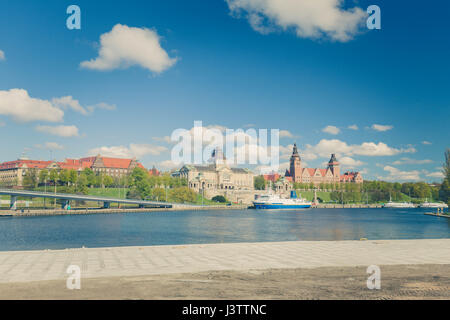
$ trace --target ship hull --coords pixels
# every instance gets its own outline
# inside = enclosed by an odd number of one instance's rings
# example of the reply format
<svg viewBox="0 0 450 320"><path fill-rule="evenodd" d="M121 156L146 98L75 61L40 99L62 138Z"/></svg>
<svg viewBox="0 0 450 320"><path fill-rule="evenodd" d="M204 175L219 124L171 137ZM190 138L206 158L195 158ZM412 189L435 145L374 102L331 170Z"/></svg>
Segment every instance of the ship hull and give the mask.
<svg viewBox="0 0 450 320"><path fill-rule="evenodd" d="M258 203L254 203L255 209L299 209L310 208L311 206L311 204L278 204Z"/></svg>

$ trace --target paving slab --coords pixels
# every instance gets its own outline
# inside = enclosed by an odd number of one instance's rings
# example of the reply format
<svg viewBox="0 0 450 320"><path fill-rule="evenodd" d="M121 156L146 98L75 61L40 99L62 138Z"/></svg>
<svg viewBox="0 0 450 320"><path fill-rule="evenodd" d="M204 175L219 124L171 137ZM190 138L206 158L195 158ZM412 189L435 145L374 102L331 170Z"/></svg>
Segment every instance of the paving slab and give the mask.
<svg viewBox="0 0 450 320"><path fill-rule="evenodd" d="M69 276L66 272L68 265L78 265L81 270L81 278L121 277L189 273L231 270L239 271L248 270L285 269L329 267L342 267L380 265L450 264L450 239L421 239L418 240L319 241L266 242L258 243L238 243L128 247L88 248L57 250L21 251L0 252L0 283L23 282L65 279Z"/></svg>

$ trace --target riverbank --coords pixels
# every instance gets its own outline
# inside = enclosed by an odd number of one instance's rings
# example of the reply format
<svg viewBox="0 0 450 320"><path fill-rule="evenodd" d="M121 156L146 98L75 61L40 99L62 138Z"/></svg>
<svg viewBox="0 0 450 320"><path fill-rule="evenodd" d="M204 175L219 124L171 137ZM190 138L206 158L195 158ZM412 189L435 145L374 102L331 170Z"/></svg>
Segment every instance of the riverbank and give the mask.
<svg viewBox="0 0 450 320"><path fill-rule="evenodd" d="M31 209L5 210L0 210L0 216L47 216L70 215L106 214L129 213L141 212L143 213L148 212L171 211L182 211L189 210L193 211L204 210L238 210L253 209L247 205L235 205L229 206L225 205L207 206L190 206L176 205L176 207L170 208L111 208L107 209L101 208L73 208L72 210L56 209ZM344 208L348 209L355 208L382 208L382 206L377 204L344 204L346 205L338 204L319 204L314 206L311 208L336 209L340 209Z"/></svg>
<svg viewBox="0 0 450 320"><path fill-rule="evenodd" d="M69 210L59 209L48 209L42 210L36 209L6 210L0 211L0 216L48 216L71 215L107 214L133 213L140 212L144 213L149 212L172 211L181 211L188 210L192 211L205 210L238 210L247 209L248 206L243 205L223 206L188 206L178 205L173 208L111 208L107 209L101 208L96 209L94 208L81 208Z"/></svg>
<svg viewBox="0 0 450 320"><path fill-rule="evenodd" d="M165 246L96 248L83 248L79 249L0 252L0 299L7 299L311 299L443 298L448 300L450 289L450 257L448 250L450 239L428 239L424 240L331 241L306 241ZM66 290L67 271L68 265L78 265L81 270L81 290ZM381 271L381 290L368 290L366 285L367 275L366 268L371 265L378 265Z"/></svg>

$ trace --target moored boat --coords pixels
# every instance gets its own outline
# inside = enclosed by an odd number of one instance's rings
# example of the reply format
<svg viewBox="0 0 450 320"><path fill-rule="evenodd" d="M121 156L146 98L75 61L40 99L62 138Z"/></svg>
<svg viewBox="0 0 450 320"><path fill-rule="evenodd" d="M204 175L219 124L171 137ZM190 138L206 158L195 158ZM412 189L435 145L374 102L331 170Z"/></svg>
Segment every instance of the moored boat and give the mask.
<svg viewBox="0 0 450 320"><path fill-rule="evenodd" d="M290 198L281 198L280 196L271 194L267 195L263 195L254 200L253 202L255 209L297 209L310 208L312 204L311 202L304 199L300 197L297 197L295 191L293 191Z"/></svg>

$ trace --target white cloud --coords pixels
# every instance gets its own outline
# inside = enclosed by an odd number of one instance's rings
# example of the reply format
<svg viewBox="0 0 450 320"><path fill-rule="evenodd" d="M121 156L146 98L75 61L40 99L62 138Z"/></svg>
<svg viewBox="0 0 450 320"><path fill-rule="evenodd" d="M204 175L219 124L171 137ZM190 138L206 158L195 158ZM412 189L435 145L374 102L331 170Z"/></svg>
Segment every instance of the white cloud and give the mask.
<svg viewBox="0 0 450 320"><path fill-rule="evenodd" d="M433 162L432 160L428 159L420 160L408 158L401 158L401 159L394 162L393 163L394 165L411 164L428 164Z"/></svg>
<svg viewBox="0 0 450 320"><path fill-rule="evenodd" d="M109 111L117 110L116 105L108 104L104 102L100 102L100 103L90 106L89 106L86 108L90 111L88 112L93 112L96 108Z"/></svg>
<svg viewBox="0 0 450 320"><path fill-rule="evenodd" d="M355 124L353 125L351 125L347 127L348 129L355 130L359 130L359 127Z"/></svg>
<svg viewBox="0 0 450 320"><path fill-rule="evenodd" d="M350 157L343 157L339 159L338 159L340 164L345 167L348 168L355 168L364 165L365 163L359 160L356 160Z"/></svg>
<svg viewBox="0 0 450 320"><path fill-rule="evenodd" d="M282 138L293 138L295 137L292 133L287 130L280 130L279 133L279 137Z"/></svg>
<svg viewBox="0 0 450 320"><path fill-rule="evenodd" d="M61 150L65 147L55 142L47 142L43 145L39 144L35 145L35 147L40 149L57 150Z"/></svg>
<svg viewBox="0 0 450 320"><path fill-rule="evenodd" d="M336 135L340 133L340 129L334 126L329 125L329 126L326 127L322 129L323 132L328 133L334 135Z"/></svg>
<svg viewBox="0 0 450 320"><path fill-rule="evenodd" d="M74 137L79 136L78 128L77 127L73 125L69 126L62 125L58 126L44 126L38 125L36 128L37 131L54 135L62 137Z"/></svg>
<svg viewBox="0 0 450 320"><path fill-rule="evenodd" d="M256 173L260 175L267 174L275 173L284 174L286 171L290 166L290 162L282 162L284 163L280 163L279 166L269 166L265 165L257 166L255 169ZM306 166L306 164L302 162L302 166Z"/></svg>
<svg viewBox="0 0 450 320"><path fill-rule="evenodd" d="M164 169L172 170L181 168L182 166L182 164L176 164L170 160L166 160L161 162L160 163L159 161L158 166Z"/></svg>
<svg viewBox="0 0 450 320"><path fill-rule="evenodd" d="M431 145L432 143L428 141L422 141L422 144L427 145Z"/></svg>
<svg viewBox="0 0 450 320"><path fill-rule="evenodd" d="M394 128L392 127L394 126L389 125L385 125L373 124L371 128L374 130L382 132L388 131Z"/></svg>
<svg viewBox="0 0 450 320"><path fill-rule="evenodd" d="M5 56L4 51L0 50L0 61L1 61L5 60Z"/></svg>
<svg viewBox="0 0 450 320"><path fill-rule="evenodd" d="M156 73L161 73L175 64L178 58L170 58L167 53L160 45L160 38L155 30L144 28L129 27L125 25L116 24L111 31L101 35L100 40L99 56L95 59L88 61L81 62L81 67L102 71L111 70L119 68L127 68L131 66L137 65Z"/></svg>
<svg viewBox="0 0 450 320"><path fill-rule="evenodd" d="M8 91L4 91L0 90L0 114L2 115L11 116L15 121L22 122L40 121L55 122L60 122L63 120L64 112L47 100L43 100L30 97L27 91L23 89L12 89Z"/></svg>
<svg viewBox="0 0 450 320"><path fill-rule="evenodd" d="M88 115L88 111L85 108L80 105L79 101L75 99L71 96L64 96L66 97L54 98L52 100L52 104L56 106L61 109L68 109L68 108L73 110L84 115Z"/></svg>
<svg viewBox="0 0 450 320"><path fill-rule="evenodd" d="M265 34L275 31L278 28L285 30L293 29L298 37L318 39L324 37L343 42L351 40L359 31L364 24L367 13L360 8L356 7L342 10L343 0L246 0L226 0L228 4L230 11L237 16L244 14L255 31Z"/></svg>
<svg viewBox="0 0 450 320"><path fill-rule="evenodd" d="M354 155L369 156L390 156L402 153L413 153L417 150L411 147L406 149L399 149L390 147L382 142L377 143L371 142L365 142L359 145L349 145L345 142L337 139L328 140L323 138L318 144L314 146L307 144L305 149L302 155L307 158L314 159L318 156L323 157L329 157L331 153L335 153L339 155L343 155L350 156Z"/></svg>
<svg viewBox="0 0 450 320"><path fill-rule="evenodd" d="M438 171L434 172L426 174L427 177L436 178L444 178L444 175L442 171Z"/></svg>
<svg viewBox="0 0 450 320"><path fill-rule="evenodd" d="M152 139L159 142L163 142L169 144L171 144L176 143L170 139L172 138L168 136L164 136L162 137L152 137Z"/></svg>
<svg viewBox="0 0 450 320"><path fill-rule="evenodd" d="M420 180L420 172L416 170L410 171L402 171L394 167L390 166L385 166L382 170L389 172L389 175L384 177L379 177L377 178L381 180L392 181L416 181Z"/></svg>
<svg viewBox="0 0 450 320"><path fill-rule="evenodd" d="M88 155L96 155L98 154L109 157L128 158L140 158L146 155L150 155L157 156L169 150L165 147L161 146L156 146L148 144L137 144L131 143L128 147L123 145L119 146L104 146L92 149L88 151Z"/></svg>

